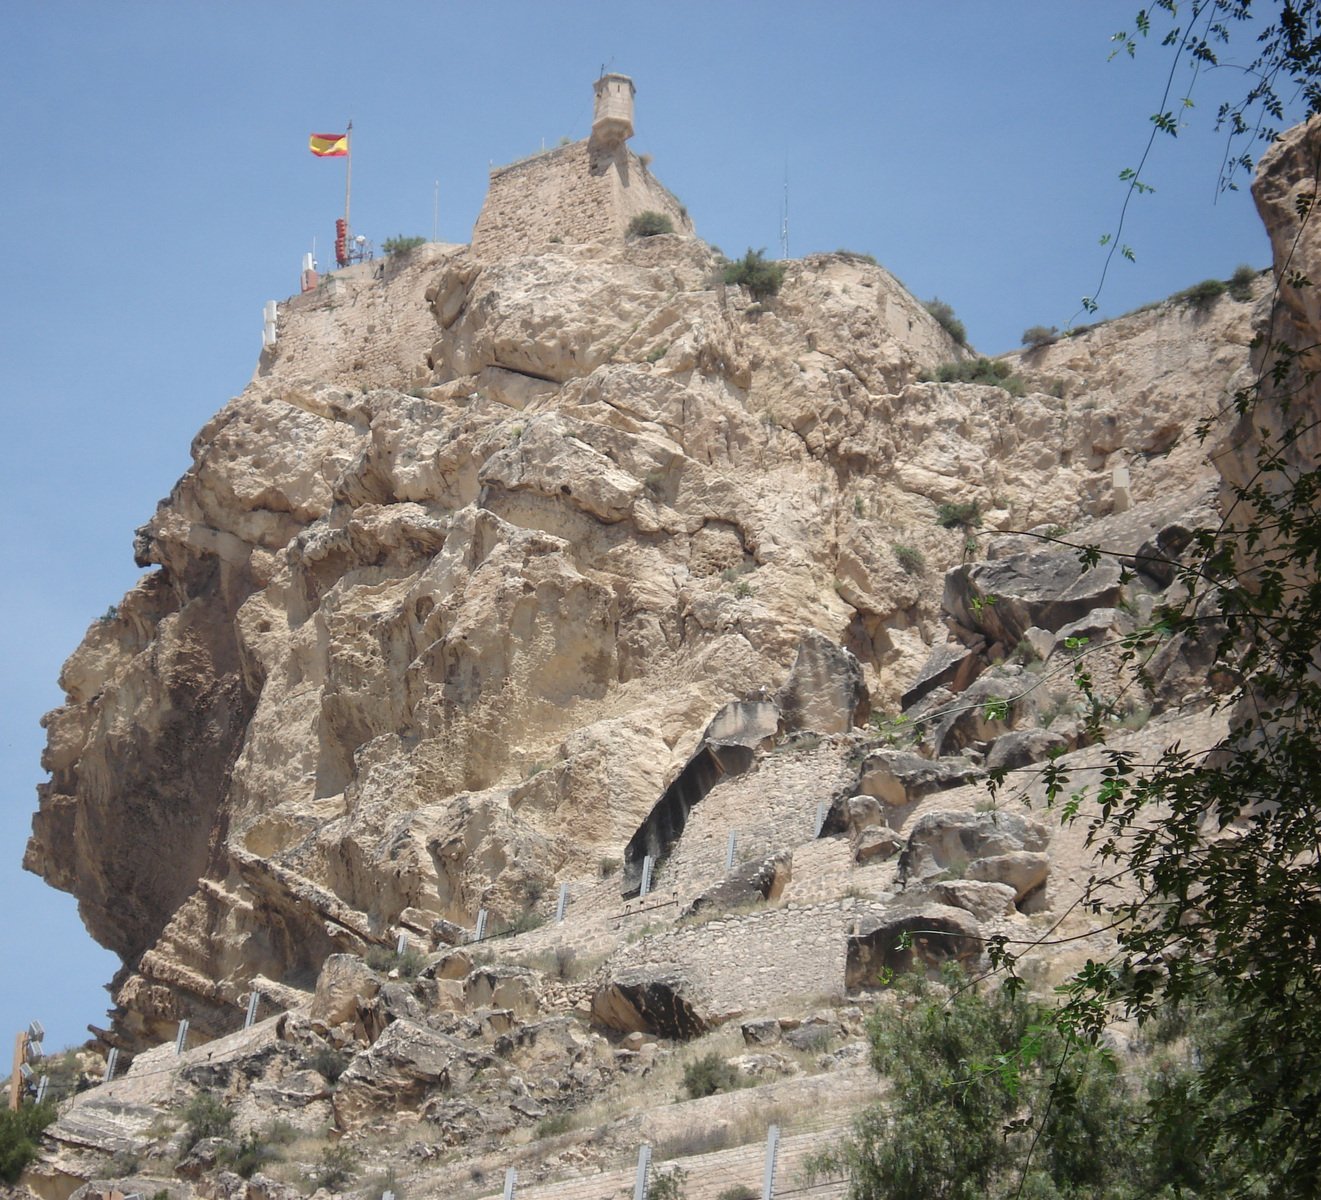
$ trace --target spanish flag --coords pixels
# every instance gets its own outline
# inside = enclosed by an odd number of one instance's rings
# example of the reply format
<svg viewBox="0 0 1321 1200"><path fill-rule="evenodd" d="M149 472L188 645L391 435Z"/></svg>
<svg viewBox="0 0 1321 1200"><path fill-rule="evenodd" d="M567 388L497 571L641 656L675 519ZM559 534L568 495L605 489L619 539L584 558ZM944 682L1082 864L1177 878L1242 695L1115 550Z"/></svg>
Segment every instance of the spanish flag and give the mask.
<svg viewBox="0 0 1321 1200"><path fill-rule="evenodd" d="M314 155L321 157L344 157L348 155L348 133L337 134L313 133L309 139L309 148Z"/></svg>

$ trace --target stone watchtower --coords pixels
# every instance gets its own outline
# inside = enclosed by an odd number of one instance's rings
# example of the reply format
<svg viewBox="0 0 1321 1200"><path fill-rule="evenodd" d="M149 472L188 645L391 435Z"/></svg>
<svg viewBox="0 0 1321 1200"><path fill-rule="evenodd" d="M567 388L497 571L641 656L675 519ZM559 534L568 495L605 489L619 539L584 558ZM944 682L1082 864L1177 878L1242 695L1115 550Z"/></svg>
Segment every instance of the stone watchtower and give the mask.
<svg viewBox="0 0 1321 1200"><path fill-rule="evenodd" d="M590 143L593 149L610 150L619 147L634 134L633 118L635 87L630 77L620 74L604 74L594 84L595 96L593 122Z"/></svg>
<svg viewBox="0 0 1321 1200"><path fill-rule="evenodd" d="M692 236L694 229L685 209L626 145L633 132L635 86L629 76L611 73L596 79L593 121L590 136L491 171L487 197L473 231L472 250L482 258L493 260L549 250L558 245L598 242L625 244L630 220L646 210L669 215L677 233Z"/></svg>

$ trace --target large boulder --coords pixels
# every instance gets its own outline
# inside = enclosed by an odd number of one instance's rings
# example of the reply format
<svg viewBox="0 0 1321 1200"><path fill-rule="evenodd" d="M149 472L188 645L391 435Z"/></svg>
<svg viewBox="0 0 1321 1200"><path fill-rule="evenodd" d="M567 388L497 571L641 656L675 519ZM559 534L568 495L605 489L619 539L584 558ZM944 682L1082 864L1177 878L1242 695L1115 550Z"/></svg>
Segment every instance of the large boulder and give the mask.
<svg viewBox="0 0 1321 1200"><path fill-rule="evenodd" d="M418 1106L431 1096L449 1088L451 1068L464 1056L464 1048L453 1039L408 1019L399 1019L390 1024L370 1048L356 1055L339 1080L334 1099L335 1120L340 1129L355 1128L375 1114Z"/></svg>
<svg viewBox="0 0 1321 1200"><path fill-rule="evenodd" d="M1081 618L1094 609L1115 606L1122 597L1120 563L1105 557L1095 567L1084 570L1075 552L1022 553L1000 560L961 565L946 573L942 606L960 626L980 632L989 642L1011 647L1034 625L1052 631Z"/></svg>
<svg viewBox="0 0 1321 1200"><path fill-rule="evenodd" d="M729 875L699 895L687 906L684 916L706 911L725 911L747 905L778 898L791 878L792 852L782 849L762 860L737 865Z"/></svg>
<svg viewBox="0 0 1321 1200"><path fill-rule="evenodd" d="M892 976L916 970L935 971L950 961L970 967L981 957L982 943L978 922L966 910L933 903L905 911L892 911L862 920L847 940L846 987L885 986Z"/></svg>
<svg viewBox="0 0 1321 1200"><path fill-rule="evenodd" d="M899 862L899 876L907 887L951 877L1006 883L1014 887L1018 898L1044 883L1049 860L1044 852L1051 834L1043 824L1015 813L942 811L926 814L914 826Z"/></svg>
<svg viewBox="0 0 1321 1200"><path fill-rule="evenodd" d="M841 733L866 722L871 710L861 665L853 654L815 630L808 630L802 637L790 676L778 695L778 704L788 731L807 730L818 733Z"/></svg>
<svg viewBox="0 0 1321 1200"><path fill-rule="evenodd" d="M640 1032L686 1041L705 1032L711 1027L711 1019L702 1012L703 1006L692 981L678 972L648 967L627 968L616 974L599 988L592 999L592 1017L602 1025L619 1033Z"/></svg>
<svg viewBox="0 0 1321 1200"><path fill-rule="evenodd" d="M931 759L906 751L885 748L871 751L862 762L857 790L862 795L875 797L884 806L898 808L934 793L957 787L981 777L983 773L975 764L962 757Z"/></svg>
<svg viewBox="0 0 1321 1200"><path fill-rule="evenodd" d="M334 954L325 960L318 978L314 997L309 1012L310 1018L331 1027L355 1021L379 994L384 980L359 957L351 954Z"/></svg>

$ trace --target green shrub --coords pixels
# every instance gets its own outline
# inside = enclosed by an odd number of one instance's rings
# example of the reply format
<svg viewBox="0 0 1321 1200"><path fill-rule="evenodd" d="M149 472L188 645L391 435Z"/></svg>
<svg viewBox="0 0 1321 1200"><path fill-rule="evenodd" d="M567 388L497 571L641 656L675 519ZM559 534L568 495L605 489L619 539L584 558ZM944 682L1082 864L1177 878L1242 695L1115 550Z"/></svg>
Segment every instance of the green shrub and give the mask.
<svg viewBox="0 0 1321 1200"><path fill-rule="evenodd" d="M942 364L937 370L936 377L937 382L963 382L998 387L1016 396L1024 394L1025 386L1020 377L1012 373L1012 369L1008 363L979 356L975 359Z"/></svg>
<svg viewBox="0 0 1321 1200"><path fill-rule="evenodd" d="M1035 349L1053 344L1059 339L1059 332L1056 326L1047 327L1040 325L1034 325L1025 330L1021 339L1022 345Z"/></svg>
<svg viewBox="0 0 1321 1200"><path fill-rule="evenodd" d="M255 1130L251 1130L240 1138L237 1144L226 1148L217 1158L220 1163L245 1179L251 1178L262 1166L279 1158L278 1152Z"/></svg>
<svg viewBox="0 0 1321 1200"><path fill-rule="evenodd" d="M718 1193L717 1200L758 1200L759 1192L745 1184L735 1184Z"/></svg>
<svg viewBox="0 0 1321 1200"><path fill-rule="evenodd" d="M1228 290L1227 285L1218 279L1206 279L1176 294L1174 299L1198 310L1204 310L1208 308Z"/></svg>
<svg viewBox="0 0 1321 1200"><path fill-rule="evenodd" d="M8 1184L15 1183L24 1169L38 1154L37 1139L43 1129L56 1118L55 1103L48 1101L40 1105L24 1104L16 1111L5 1109L0 1112L0 1180Z"/></svg>
<svg viewBox="0 0 1321 1200"><path fill-rule="evenodd" d="M369 948L364 960L371 969L387 974L396 970L401 978L410 979L415 978L425 964L425 957L413 949L407 949L401 954L391 947L374 946Z"/></svg>
<svg viewBox="0 0 1321 1200"><path fill-rule="evenodd" d="M674 1165L666 1169L656 1171L647 1189L648 1200L686 1200L686 1185L688 1174L683 1168Z"/></svg>
<svg viewBox="0 0 1321 1200"><path fill-rule="evenodd" d="M1251 300L1253 286L1259 273L1248 264L1242 264L1236 268L1227 285L1227 289L1231 297L1237 301L1246 302Z"/></svg>
<svg viewBox="0 0 1321 1200"><path fill-rule="evenodd" d="M310 1172L310 1179L315 1188L324 1188L330 1191L341 1190L355 1175L358 1163L357 1156L350 1146L341 1143L326 1147L322 1152L320 1161Z"/></svg>
<svg viewBox="0 0 1321 1200"><path fill-rule="evenodd" d="M383 251L387 257L405 254L425 244L425 238L418 236L406 237L402 235L386 239L382 246Z"/></svg>
<svg viewBox="0 0 1321 1200"><path fill-rule="evenodd" d="M749 249L742 259L732 261L725 267L723 276L725 284L742 286L748 291L754 301L759 302L777 294L783 283L785 268L783 264L765 260L765 249L757 250Z"/></svg>
<svg viewBox="0 0 1321 1200"><path fill-rule="evenodd" d="M351 1057L342 1050L327 1046L319 1049L311 1056L310 1063L311 1067L320 1074L331 1084L335 1084L347 1068Z"/></svg>
<svg viewBox="0 0 1321 1200"><path fill-rule="evenodd" d="M721 1055L713 1051L687 1064L683 1073L683 1087L688 1096L695 1099L721 1092L735 1091L743 1085L743 1077L739 1071L724 1060Z"/></svg>
<svg viewBox="0 0 1321 1200"><path fill-rule="evenodd" d="M538 1139L554 1136L567 1132L572 1126L572 1115L566 1111L549 1115L538 1122L533 1135Z"/></svg>
<svg viewBox="0 0 1321 1200"><path fill-rule="evenodd" d="M528 907L504 924L497 932L505 934L514 935L533 930L545 924L546 916Z"/></svg>
<svg viewBox="0 0 1321 1200"><path fill-rule="evenodd" d="M194 1096L185 1107L182 1113L186 1126L183 1150L185 1154L197 1143L205 1138L225 1136L233 1120L234 1113L211 1092L203 1091Z"/></svg>
<svg viewBox="0 0 1321 1200"><path fill-rule="evenodd" d="M641 213L632 218L627 227L627 236L631 238L643 238L666 234L672 234L674 230L673 222L669 216L659 212L649 210Z"/></svg>
<svg viewBox="0 0 1321 1200"><path fill-rule="evenodd" d="M913 575L922 573L925 568L925 560L920 550L911 546L894 543L891 547L898 565L908 574Z"/></svg>
<svg viewBox="0 0 1321 1200"><path fill-rule="evenodd" d="M842 257L875 266L879 265L876 258L872 254L861 252L857 252L841 248L833 252L835 256Z"/></svg>
<svg viewBox="0 0 1321 1200"><path fill-rule="evenodd" d="M938 506L936 523L945 528L963 527L967 529L978 527L981 523L980 505L978 501L969 501L965 502L943 503Z"/></svg>
<svg viewBox="0 0 1321 1200"><path fill-rule="evenodd" d="M958 345L967 346L967 336L965 326L956 316L952 306L938 298L934 297L923 304L925 308Z"/></svg>

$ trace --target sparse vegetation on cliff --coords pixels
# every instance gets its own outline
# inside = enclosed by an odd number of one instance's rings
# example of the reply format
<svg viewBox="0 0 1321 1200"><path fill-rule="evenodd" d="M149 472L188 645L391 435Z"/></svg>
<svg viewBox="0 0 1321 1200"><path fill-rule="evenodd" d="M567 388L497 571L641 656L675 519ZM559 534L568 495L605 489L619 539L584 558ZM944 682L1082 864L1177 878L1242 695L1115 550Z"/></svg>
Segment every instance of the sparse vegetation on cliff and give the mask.
<svg viewBox="0 0 1321 1200"><path fill-rule="evenodd" d="M924 307L958 345L967 346L967 333L963 322L958 319L952 306L939 298L934 297L924 303Z"/></svg>
<svg viewBox="0 0 1321 1200"><path fill-rule="evenodd" d="M391 257L405 254L425 244L425 238L418 236L406 236L401 235L386 239L382 245L382 250L387 257Z"/></svg>
<svg viewBox="0 0 1321 1200"><path fill-rule="evenodd" d="M764 249L754 250L749 248L743 258L732 261L725 266L723 276L725 284L743 286L757 303L777 295L784 281L785 268L782 263L767 261Z"/></svg>
<svg viewBox="0 0 1321 1200"><path fill-rule="evenodd" d="M644 238L674 233L674 226L670 217L665 214L650 210L641 213L632 218L627 227L627 235L631 238Z"/></svg>
<svg viewBox="0 0 1321 1200"><path fill-rule="evenodd" d="M973 383L1000 388L1015 396L1023 395L1026 389L1023 379L1014 373L1009 363L979 356L975 359L946 363L937 368L935 382L950 382ZM919 379L930 381L930 376L920 374Z"/></svg>

